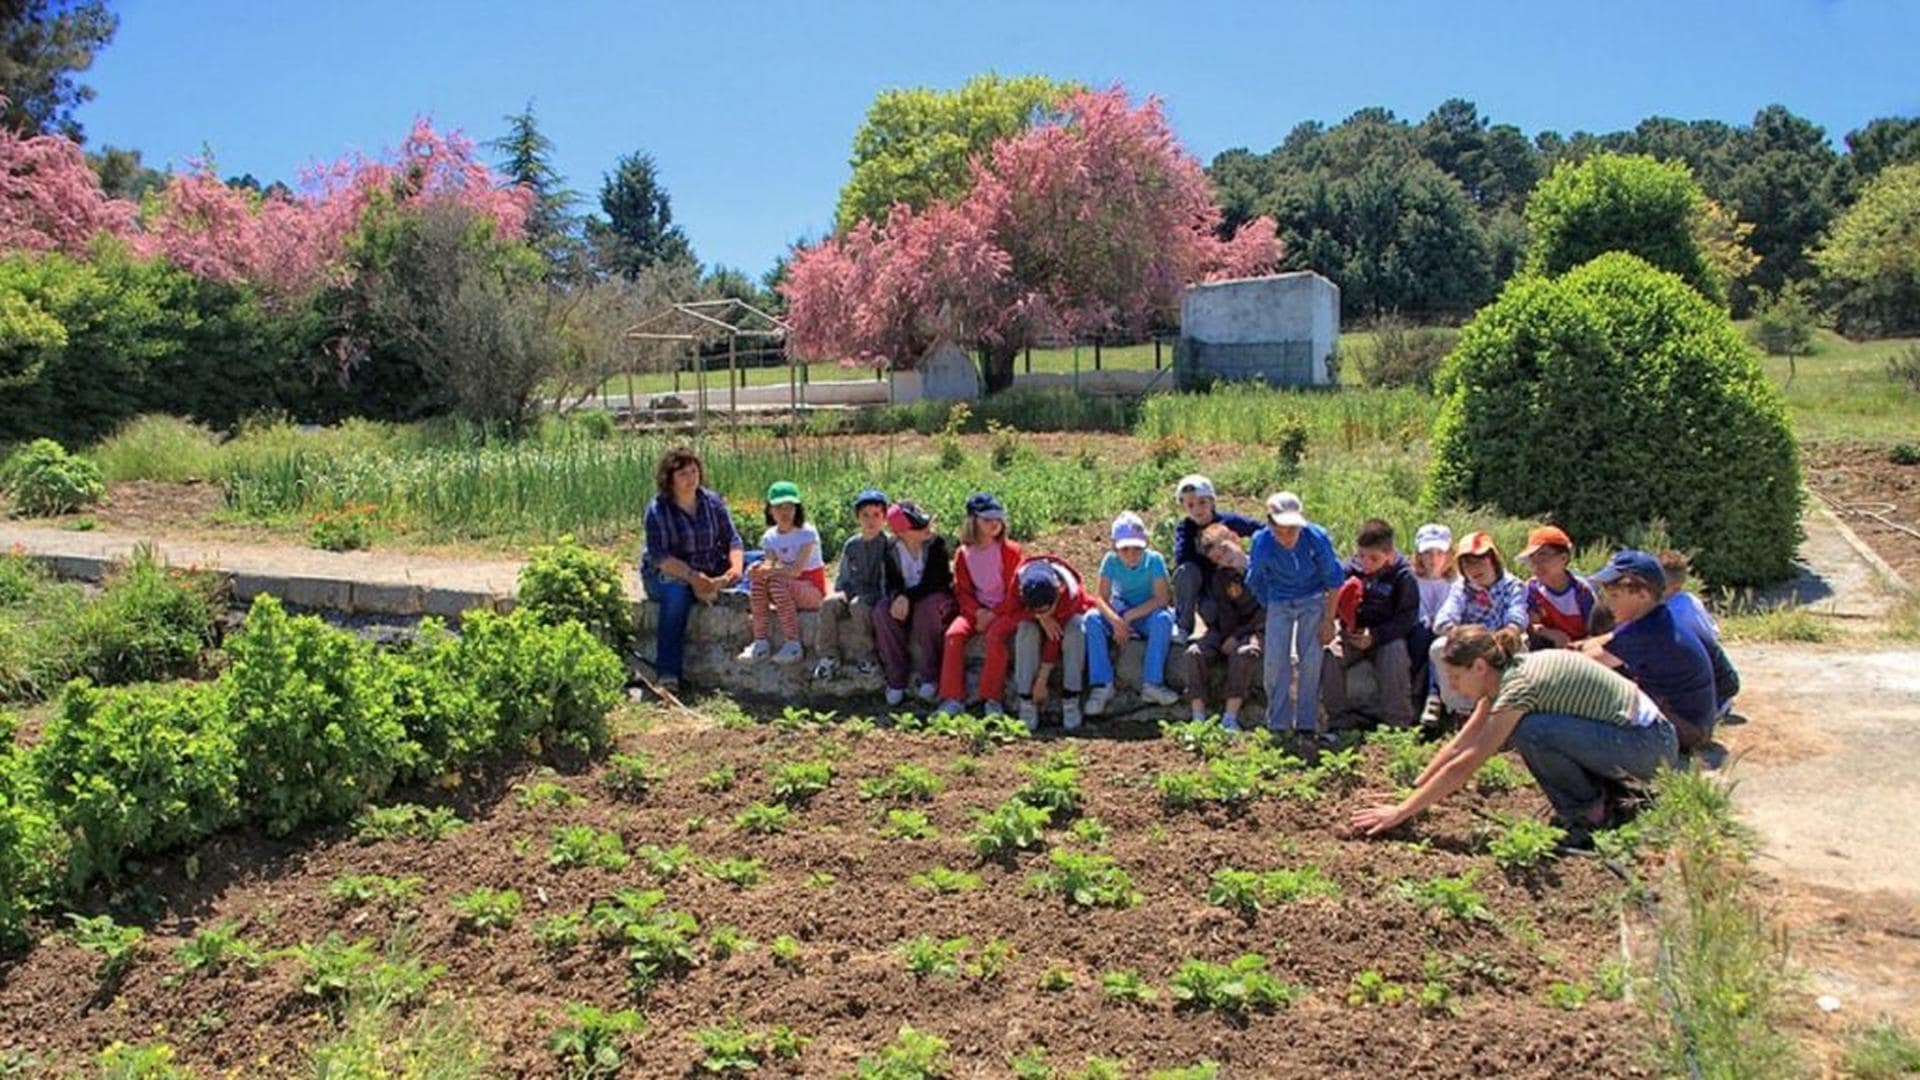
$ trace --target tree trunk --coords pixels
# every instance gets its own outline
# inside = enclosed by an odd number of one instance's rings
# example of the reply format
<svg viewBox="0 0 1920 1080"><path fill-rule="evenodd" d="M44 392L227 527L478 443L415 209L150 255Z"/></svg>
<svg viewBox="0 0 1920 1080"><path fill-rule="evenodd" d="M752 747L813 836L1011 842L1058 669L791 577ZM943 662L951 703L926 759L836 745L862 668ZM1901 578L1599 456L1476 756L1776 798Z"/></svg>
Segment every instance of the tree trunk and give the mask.
<svg viewBox="0 0 1920 1080"><path fill-rule="evenodd" d="M997 344L980 348L980 360L984 377L985 392L990 395L1012 388L1015 372L1015 360L1019 352L1019 345L1012 343Z"/></svg>

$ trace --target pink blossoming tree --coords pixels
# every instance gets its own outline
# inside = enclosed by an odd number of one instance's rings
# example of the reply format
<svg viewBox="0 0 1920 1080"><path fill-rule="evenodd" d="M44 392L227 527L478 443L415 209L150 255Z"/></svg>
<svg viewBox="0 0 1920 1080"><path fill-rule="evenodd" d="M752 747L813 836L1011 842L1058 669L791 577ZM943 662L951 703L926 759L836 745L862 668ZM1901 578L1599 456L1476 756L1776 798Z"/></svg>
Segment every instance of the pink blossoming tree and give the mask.
<svg viewBox="0 0 1920 1080"><path fill-rule="evenodd" d="M911 367L942 336L986 350L989 391L1011 385L1014 356L1022 345L1049 337L1107 333L1137 336L1176 313L1183 288L1190 282L1259 273L1273 268L1281 255L1276 226L1268 217L1248 222L1229 240L1218 239L1220 216L1201 165L1179 146L1156 99L1134 108L1121 88L1068 96L1057 120L1000 141L972 165L974 185L957 203L934 202L921 212L896 206L884 227L868 221L795 255L785 285L796 353L850 363Z"/></svg>

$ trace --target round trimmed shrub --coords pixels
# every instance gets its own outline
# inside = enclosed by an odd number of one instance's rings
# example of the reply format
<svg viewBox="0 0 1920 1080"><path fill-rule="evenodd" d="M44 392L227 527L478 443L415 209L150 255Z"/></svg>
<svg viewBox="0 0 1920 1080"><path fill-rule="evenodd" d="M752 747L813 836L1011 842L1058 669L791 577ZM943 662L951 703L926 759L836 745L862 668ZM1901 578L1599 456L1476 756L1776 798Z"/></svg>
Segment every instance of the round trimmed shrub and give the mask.
<svg viewBox="0 0 1920 1080"><path fill-rule="evenodd" d="M1630 539L1655 522L1664 522L1675 545L1695 553L1694 566L1718 585L1759 584L1787 577L1800 536L1801 491L1797 452L1780 396L1759 370L1758 358L1724 313L1677 277L1628 254L1614 252L1557 278L1526 276L1515 280L1466 327L1437 384L1445 400L1436 423L1428 496L1436 502L1494 506L1516 516L1557 519L1580 542Z"/></svg>
<svg viewBox="0 0 1920 1080"><path fill-rule="evenodd" d="M1676 275L1716 303L1725 301L1724 285L1711 266L1697 232L1707 210L1704 193L1684 163L1659 161L1649 156L1602 153L1580 162L1561 165L1530 194L1525 213L1529 237L1527 270L1559 276L1608 252L1628 252Z"/></svg>
<svg viewBox="0 0 1920 1080"><path fill-rule="evenodd" d="M529 611L541 623L557 626L570 621L581 623L589 633L618 652L631 642L634 631L633 607L623 587L620 570L612 557L580 545L571 535L562 535L554 545L536 546L519 574L516 605Z"/></svg>

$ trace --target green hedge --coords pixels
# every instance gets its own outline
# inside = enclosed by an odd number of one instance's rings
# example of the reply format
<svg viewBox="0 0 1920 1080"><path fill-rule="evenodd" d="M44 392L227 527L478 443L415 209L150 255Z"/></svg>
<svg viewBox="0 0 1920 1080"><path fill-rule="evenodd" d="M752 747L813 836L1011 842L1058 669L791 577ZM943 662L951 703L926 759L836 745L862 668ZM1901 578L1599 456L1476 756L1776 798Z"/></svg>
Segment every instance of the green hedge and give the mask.
<svg viewBox="0 0 1920 1080"><path fill-rule="evenodd" d="M1627 542L1662 521L1675 544L1693 553L1695 568L1716 585L1760 584L1788 577L1800 536L1801 482L1796 448L1779 394L1763 375L1756 355L1722 310L1679 279L1631 255L1612 252L1555 279L1531 275L1514 281L1468 325L1439 379L1444 405L1436 424L1428 497L1433 503L1497 507L1513 515L1556 520L1583 546L1606 538Z"/></svg>
<svg viewBox="0 0 1920 1080"><path fill-rule="evenodd" d="M0 940L16 936L27 913L102 878L116 878L126 858L183 848L233 824L256 823L279 836L307 823L345 819L399 780L438 775L493 755L557 744L597 750L607 743L605 717L620 700L626 672L619 658L576 623L546 626L530 612L470 612L458 638L430 619L418 645L386 653L311 616L289 616L275 598L257 597L242 631L229 639L230 668L210 684L103 690L80 680L68 686L40 744L26 751L13 744L10 724L0 720Z"/></svg>

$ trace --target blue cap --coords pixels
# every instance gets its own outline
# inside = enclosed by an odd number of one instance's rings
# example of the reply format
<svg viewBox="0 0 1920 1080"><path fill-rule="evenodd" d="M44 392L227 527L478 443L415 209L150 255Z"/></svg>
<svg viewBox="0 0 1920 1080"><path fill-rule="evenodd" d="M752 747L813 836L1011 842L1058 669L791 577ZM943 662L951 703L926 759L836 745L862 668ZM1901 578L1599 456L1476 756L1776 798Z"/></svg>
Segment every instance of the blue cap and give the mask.
<svg viewBox="0 0 1920 1080"><path fill-rule="evenodd" d="M967 499L965 506L967 514L986 519L1005 520L1005 508L997 497L989 493L982 492L974 494Z"/></svg>
<svg viewBox="0 0 1920 1080"><path fill-rule="evenodd" d="M1609 584L1629 575L1644 579L1657 591L1665 589L1666 577L1657 559L1647 552L1630 549L1615 552L1606 566L1591 576L1591 582L1598 585Z"/></svg>
<svg viewBox="0 0 1920 1080"><path fill-rule="evenodd" d="M1057 602L1060 591L1060 581L1055 571L1045 561L1034 561L1023 566L1019 572L1018 589L1022 604L1031 611L1050 608Z"/></svg>
<svg viewBox="0 0 1920 1080"><path fill-rule="evenodd" d="M890 505L890 501L885 494L878 489L869 487L860 492L853 500L852 507L856 513L866 505L878 505L885 509Z"/></svg>

